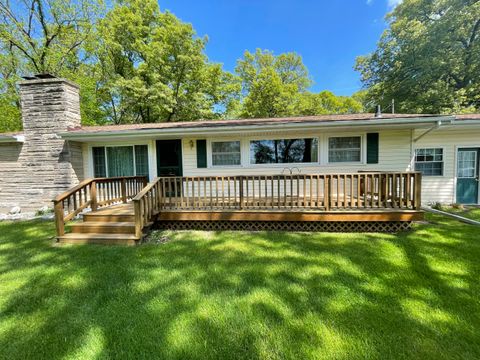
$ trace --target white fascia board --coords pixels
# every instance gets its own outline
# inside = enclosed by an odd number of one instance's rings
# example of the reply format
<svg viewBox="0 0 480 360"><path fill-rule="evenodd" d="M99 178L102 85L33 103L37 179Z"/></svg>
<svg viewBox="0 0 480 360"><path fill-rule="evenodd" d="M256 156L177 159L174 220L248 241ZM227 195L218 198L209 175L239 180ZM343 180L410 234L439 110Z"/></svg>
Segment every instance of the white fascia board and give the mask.
<svg viewBox="0 0 480 360"><path fill-rule="evenodd" d="M26 140L25 139L24 135L16 135L2 136L0 133L0 143L22 143Z"/></svg>
<svg viewBox="0 0 480 360"><path fill-rule="evenodd" d="M360 127L404 127L408 124L408 128L427 126L431 126L432 123L442 122L453 123L455 118L452 116L440 116L428 118L406 118L386 119L364 120L342 121L307 122L303 123L283 123L263 125L245 125L210 127L186 128L142 129L119 131L84 132L80 131L64 132L59 134L62 138L66 139L82 141L88 141L100 138L115 138L119 139L128 138L141 138L146 136L171 137L205 136L222 134L227 135L231 133L246 132L274 131L295 130L304 130L309 131L321 128L331 128L329 129Z"/></svg>

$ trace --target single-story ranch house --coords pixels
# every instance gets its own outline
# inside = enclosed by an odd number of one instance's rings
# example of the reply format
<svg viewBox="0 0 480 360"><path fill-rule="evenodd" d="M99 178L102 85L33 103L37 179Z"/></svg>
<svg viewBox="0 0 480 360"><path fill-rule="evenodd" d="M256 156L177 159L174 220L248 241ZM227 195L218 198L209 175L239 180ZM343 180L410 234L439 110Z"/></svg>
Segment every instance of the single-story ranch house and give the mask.
<svg viewBox="0 0 480 360"><path fill-rule="evenodd" d="M328 115L282 118L200 121L188 122L94 126L81 126L78 86L66 80L47 75L28 78L20 84L23 132L0 134L0 212L7 213L17 206L22 212L35 211L46 205L52 207L52 199L88 178L103 178L145 176L151 181L158 177L170 176L187 177L223 177L244 176L303 175L421 172L421 202L425 204L435 202L446 203L479 204L480 114L461 115L385 114L366 114ZM353 177L344 176L341 183L339 176L337 187L351 188L352 202L355 193ZM273 178L271 184L265 179L265 192L274 191ZM207 196L207 185L199 184L198 189L204 188L203 196Z"/></svg>

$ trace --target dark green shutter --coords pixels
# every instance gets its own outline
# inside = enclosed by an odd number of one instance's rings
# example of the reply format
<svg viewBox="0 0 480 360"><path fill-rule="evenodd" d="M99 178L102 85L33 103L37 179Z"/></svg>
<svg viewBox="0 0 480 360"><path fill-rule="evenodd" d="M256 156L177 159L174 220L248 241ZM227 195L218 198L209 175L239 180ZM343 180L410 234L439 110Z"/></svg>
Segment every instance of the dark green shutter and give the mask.
<svg viewBox="0 0 480 360"><path fill-rule="evenodd" d="M367 136L367 164L377 164L379 161L379 134L377 133L368 133Z"/></svg>
<svg viewBox="0 0 480 360"><path fill-rule="evenodd" d="M198 140L196 141L197 155L197 168L206 168L207 166L207 161L206 144L206 140Z"/></svg>

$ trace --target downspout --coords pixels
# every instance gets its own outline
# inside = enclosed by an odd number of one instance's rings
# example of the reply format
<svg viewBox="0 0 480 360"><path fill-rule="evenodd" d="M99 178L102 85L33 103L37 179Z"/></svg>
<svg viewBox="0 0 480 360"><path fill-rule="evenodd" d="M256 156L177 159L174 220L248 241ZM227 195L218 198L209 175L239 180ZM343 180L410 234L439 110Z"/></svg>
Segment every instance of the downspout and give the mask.
<svg viewBox="0 0 480 360"><path fill-rule="evenodd" d="M414 129L410 129L410 157L409 170L412 171L414 170L414 165L413 167L414 161L414 142L413 138L414 134Z"/></svg>
<svg viewBox="0 0 480 360"><path fill-rule="evenodd" d="M413 171L414 169L414 143L418 142L419 140L428 134L438 129L442 126L442 122L443 121L439 120L435 123L435 125L428 129L420 135L418 137L414 138L414 129L412 128L410 132L410 170Z"/></svg>
<svg viewBox="0 0 480 360"><path fill-rule="evenodd" d="M412 141L415 143L422 138L431 132L438 129L442 126L442 121L440 120L436 122L436 124L417 137Z"/></svg>

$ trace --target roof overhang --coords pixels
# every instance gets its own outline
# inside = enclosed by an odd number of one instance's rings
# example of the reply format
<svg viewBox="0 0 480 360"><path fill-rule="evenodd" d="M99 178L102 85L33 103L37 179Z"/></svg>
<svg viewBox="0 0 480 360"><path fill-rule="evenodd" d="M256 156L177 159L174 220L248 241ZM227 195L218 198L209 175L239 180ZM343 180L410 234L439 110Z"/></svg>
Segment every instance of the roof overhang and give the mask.
<svg viewBox="0 0 480 360"><path fill-rule="evenodd" d="M306 130L308 131L318 129L328 130L341 129L346 130L354 128L400 128L409 129L430 127L435 124L452 125L458 122L454 116L438 116L433 117L403 118L383 118L363 120L322 121L318 121L295 123L287 123L243 125L202 126L197 126L177 128L173 127L167 128L157 128L135 129L130 130L88 131L76 130L64 132L59 134L64 139L79 141L120 140L130 138L140 138L147 137L164 138L198 136L225 135L243 133L268 132L279 132L289 130ZM470 124L475 120L468 120L464 121Z"/></svg>
<svg viewBox="0 0 480 360"><path fill-rule="evenodd" d="M18 135L4 135L0 134L0 143L23 143L25 139L24 136L25 135L16 134Z"/></svg>

